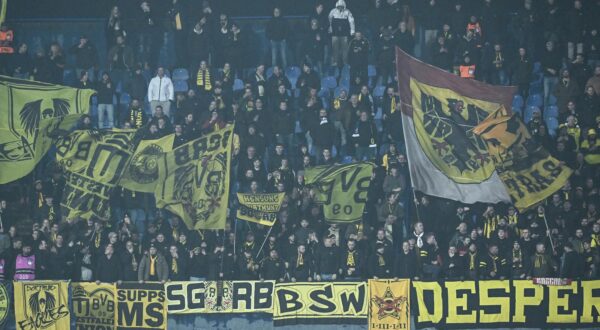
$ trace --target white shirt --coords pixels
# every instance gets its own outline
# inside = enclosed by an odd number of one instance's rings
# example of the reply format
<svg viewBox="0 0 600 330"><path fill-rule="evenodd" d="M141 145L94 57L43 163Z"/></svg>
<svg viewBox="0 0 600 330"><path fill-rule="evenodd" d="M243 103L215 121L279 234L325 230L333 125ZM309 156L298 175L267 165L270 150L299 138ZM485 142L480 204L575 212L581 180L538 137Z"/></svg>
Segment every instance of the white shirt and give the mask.
<svg viewBox="0 0 600 330"><path fill-rule="evenodd" d="M157 76L152 78L149 84L148 91L148 101L161 101L159 102L168 101L174 101L174 90L172 82L170 78L166 76L161 77Z"/></svg>

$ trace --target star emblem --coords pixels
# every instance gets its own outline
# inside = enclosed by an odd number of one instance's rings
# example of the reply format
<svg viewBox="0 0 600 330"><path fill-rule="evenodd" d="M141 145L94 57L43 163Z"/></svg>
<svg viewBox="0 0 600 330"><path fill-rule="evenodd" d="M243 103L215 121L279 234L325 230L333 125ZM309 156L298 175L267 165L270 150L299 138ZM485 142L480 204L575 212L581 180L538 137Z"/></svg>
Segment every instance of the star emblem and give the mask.
<svg viewBox="0 0 600 330"><path fill-rule="evenodd" d="M389 286L388 286L383 296L384 297L376 297L371 300L378 306L379 310L377 313L379 320L389 317L399 320L401 317L400 313L401 313L403 308L403 304L408 300L405 296L395 297Z"/></svg>

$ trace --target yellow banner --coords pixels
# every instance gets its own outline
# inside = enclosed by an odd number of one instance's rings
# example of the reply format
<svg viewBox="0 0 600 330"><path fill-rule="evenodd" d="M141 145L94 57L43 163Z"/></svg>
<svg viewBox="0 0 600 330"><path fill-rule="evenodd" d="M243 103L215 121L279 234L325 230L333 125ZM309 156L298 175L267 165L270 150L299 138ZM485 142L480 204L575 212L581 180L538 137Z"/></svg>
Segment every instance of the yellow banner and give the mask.
<svg viewBox="0 0 600 330"><path fill-rule="evenodd" d="M277 219L278 212L279 212L286 193L255 194L250 194L238 193L237 195L239 203L237 214L237 219L258 223L267 226L273 226L273 225Z"/></svg>
<svg viewBox="0 0 600 330"><path fill-rule="evenodd" d="M134 137L136 132L132 130L124 130L116 129L108 131L75 131L59 141L56 146L57 160L65 171L66 184L61 205L65 210L64 214L67 219L79 216L85 219L93 217L107 221L110 217L109 198L113 188L117 185L135 147Z"/></svg>
<svg viewBox="0 0 600 330"><path fill-rule="evenodd" d="M166 282L165 287L167 302L167 308L168 314L195 314L218 313L254 313L258 312L267 313L272 313L272 303L275 281L199 281L197 282Z"/></svg>
<svg viewBox="0 0 600 330"><path fill-rule="evenodd" d="M77 329L95 330L103 330L114 329L116 305L115 301L116 289L116 285L104 283L100 284L83 282L81 283L71 283L72 293L72 306L75 319L75 324Z"/></svg>
<svg viewBox="0 0 600 330"><path fill-rule="evenodd" d="M137 330L153 330L166 329L167 325L167 313L164 285L160 283L135 283L131 282L118 285L117 290L117 315L115 322L118 330L134 329Z"/></svg>
<svg viewBox="0 0 600 330"><path fill-rule="evenodd" d="M380 330L387 329L391 330L400 329L406 329L410 330L410 279L396 281L388 280L376 280L370 279L368 283L370 300L369 309L369 330Z"/></svg>
<svg viewBox="0 0 600 330"><path fill-rule="evenodd" d="M42 281L20 282L14 281L15 317L17 328L21 330L36 330L40 329L51 330L59 330L70 329L70 317L68 295L68 282L64 281Z"/></svg>
<svg viewBox="0 0 600 330"><path fill-rule="evenodd" d="M159 181L159 165L166 153L172 151L175 135L171 134L162 138L153 140L146 140L140 141L132 158L119 183L119 185L132 191L153 193Z"/></svg>
<svg viewBox="0 0 600 330"><path fill-rule="evenodd" d="M372 174L374 168L374 164L367 162L360 162L342 165L322 166L310 168L305 171L305 181L306 185L311 186L315 194L315 202L324 206L324 214L327 221L341 223L349 223L361 220L363 213Z"/></svg>
<svg viewBox="0 0 600 330"><path fill-rule="evenodd" d="M155 190L155 197L159 208L165 207L170 211L181 217L189 229L225 229L228 207L233 127L229 126L223 129L180 146L165 155L163 161L159 166L159 173L160 181Z"/></svg>
<svg viewBox="0 0 600 330"><path fill-rule="evenodd" d="M67 116L71 114L84 114L88 112L90 99L95 91L84 89L78 89L0 76L0 130L0 184L7 183L18 179L30 173L41 159L45 155L57 134L70 129L80 116Z"/></svg>
<svg viewBox="0 0 600 330"><path fill-rule="evenodd" d="M480 135L487 143L489 151L495 164L496 169L508 191L515 206L522 211L542 201L561 188L568 180L572 172L568 167L561 165L559 161L550 155L538 142L533 139L524 123L515 115L509 116L505 109L501 108L492 114L474 129L474 133Z"/></svg>
<svg viewBox="0 0 600 330"><path fill-rule="evenodd" d="M368 313L367 282L335 282L331 283L276 283L273 312L273 320L276 325L282 325L300 323L315 323L315 321L337 320L346 323L364 323Z"/></svg>
<svg viewBox="0 0 600 330"><path fill-rule="evenodd" d="M0 283L0 327L1 329L8 316L10 309L10 304L11 300L8 294L6 287L4 283Z"/></svg>

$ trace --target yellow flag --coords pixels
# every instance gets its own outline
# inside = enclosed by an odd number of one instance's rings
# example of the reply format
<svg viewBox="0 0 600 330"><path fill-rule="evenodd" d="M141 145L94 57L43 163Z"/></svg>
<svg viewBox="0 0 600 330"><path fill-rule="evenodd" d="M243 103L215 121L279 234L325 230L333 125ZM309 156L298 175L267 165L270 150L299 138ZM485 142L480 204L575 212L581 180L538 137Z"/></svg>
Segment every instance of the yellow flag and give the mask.
<svg viewBox="0 0 600 330"><path fill-rule="evenodd" d="M547 152L538 142L533 139L524 123L515 115L510 116L503 107L494 112L474 129L474 133L479 135L486 141L488 150L494 161L496 170L509 193L513 202L518 209L523 210L528 208L547 198L562 187L566 183L572 172L568 167L564 166Z"/></svg>
<svg viewBox="0 0 600 330"><path fill-rule="evenodd" d="M286 193L253 194L237 193L239 205L236 215L238 219L257 223L267 226L273 226L277 218L278 213L280 209Z"/></svg>
<svg viewBox="0 0 600 330"><path fill-rule="evenodd" d="M89 110L90 97L95 93L91 90L78 89L0 76L0 184L7 183L18 179L30 173L49 149L53 138L58 132L67 130L69 125L74 124L79 117L67 116L71 114L86 114Z"/></svg>
<svg viewBox="0 0 600 330"><path fill-rule="evenodd" d="M118 183L135 147L135 130L126 130L117 129L113 130L89 131L78 130L59 140L56 146L57 160L65 171L66 184L61 205L66 210L62 213L68 220L77 216L87 219L94 217L104 220L110 219L110 210L109 199L113 189Z"/></svg>
<svg viewBox="0 0 600 330"><path fill-rule="evenodd" d="M70 329L70 317L68 295L68 282L64 281L36 281L24 282L14 281L15 316L16 324L18 329L34 329L59 330Z"/></svg>
<svg viewBox="0 0 600 330"><path fill-rule="evenodd" d="M159 171L158 167L166 153L172 151L174 142L175 134L171 134L162 138L153 140L144 140L140 141L132 158L120 181L119 185L132 191L153 193L159 181Z"/></svg>
<svg viewBox="0 0 600 330"><path fill-rule="evenodd" d="M183 219L189 229L225 229L228 208L233 126L229 126L223 129L182 145L164 155L163 161L159 165L159 182L154 193L158 208L166 208Z"/></svg>
<svg viewBox="0 0 600 330"><path fill-rule="evenodd" d="M369 311L369 330L392 329L406 329L410 330L410 280L406 279L393 281L391 280L379 280L369 279L369 294L370 300Z"/></svg>

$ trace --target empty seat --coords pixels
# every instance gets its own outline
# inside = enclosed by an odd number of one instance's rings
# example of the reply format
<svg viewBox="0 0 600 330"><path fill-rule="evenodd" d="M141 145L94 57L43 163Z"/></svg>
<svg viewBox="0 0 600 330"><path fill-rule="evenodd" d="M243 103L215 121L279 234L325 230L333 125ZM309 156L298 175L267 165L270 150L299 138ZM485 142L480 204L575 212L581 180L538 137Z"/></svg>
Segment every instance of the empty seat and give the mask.
<svg viewBox="0 0 600 330"><path fill-rule="evenodd" d="M322 84L321 82L322 87L326 88L331 90L337 87L337 82L335 77L326 77L322 79Z"/></svg>
<svg viewBox="0 0 600 330"><path fill-rule="evenodd" d="M383 97L383 96L385 92L386 87L384 86L376 86L373 92L373 96L379 98Z"/></svg>
<svg viewBox="0 0 600 330"><path fill-rule="evenodd" d="M301 69L299 67L295 66L287 67L285 73L288 78L288 79L293 80L291 79L297 80L301 73Z"/></svg>
<svg viewBox="0 0 600 330"><path fill-rule="evenodd" d="M554 118L558 118L559 113L558 108L556 105L553 105L546 107L544 111L544 116L545 118L549 118L553 117Z"/></svg>
<svg viewBox="0 0 600 330"><path fill-rule="evenodd" d="M188 86L187 81L183 80L176 80L173 82L174 88L174 92L179 93L184 92L184 93L188 91Z"/></svg>
<svg viewBox="0 0 600 330"><path fill-rule="evenodd" d="M531 94L527 99L527 106L531 106L540 107L543 105L543 98L542 94Z"/></svg>
<svg viewBox="0 0 600 330"><path fill-rule="evenodd" d="M239 91L243 89L244 89L244 84L242 80L240 79L235 79L233 86L233 90L235 91Z"/></svg>
<svg viewBox="0 0 600 330"><path fill-rule="evenodd" d="M522 96L518 94L513 97L512 107L515 108L522 108L524 104L524 101Z"/></svg>
<svg viewBox="0 0 600 330"><path fill-rule="evenodd" d="M173 71L173 80L187 80L190 78L188 70L184 68L178 68Z"/></svg>

